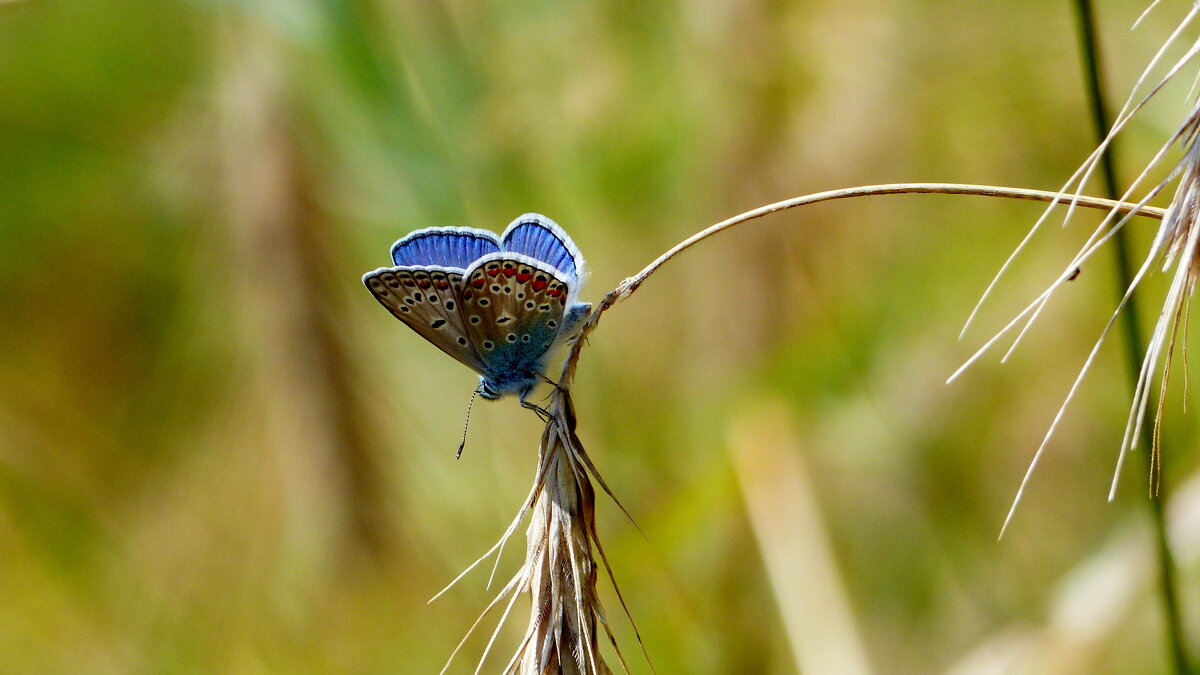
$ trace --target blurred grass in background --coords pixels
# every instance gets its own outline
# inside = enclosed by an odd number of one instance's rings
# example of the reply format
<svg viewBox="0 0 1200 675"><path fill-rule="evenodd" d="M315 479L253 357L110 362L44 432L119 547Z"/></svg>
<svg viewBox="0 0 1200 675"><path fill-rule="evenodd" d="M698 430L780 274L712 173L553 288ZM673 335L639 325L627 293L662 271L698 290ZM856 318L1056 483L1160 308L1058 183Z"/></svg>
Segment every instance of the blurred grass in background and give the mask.
<svg viewBox="0 0 1200 675"><path fill-rule="evenodd" d="M0 478L0 670L7 672L435 672L490 596L480 571L431 606L424 603L497 538L531 481L539 423L510 401L477 407L464 460L452 461L473 376L383 312L358 282L406 231L435 224L499 228L521 212L541 211L567 227L594 270L583 297L593 300L676 241L715 221L779 198L854 184L933 180L1056 188L1093 145L1067 2L652 3L27 0L0 4ZM1129 399L1119 345L1111 344L1060 431L1006 540L994 537L1026 464L1113 303L1106 266L1089 266L1006 367L987 360L950 388L943 379L1063 265L1092 220L1041 237L964 343L953 338L975 299L1041 207L958 197L888 197L794 210L713 240L672 263L604 320L584 355L576 386L581 439L648 537L644 540L611 504L601 506L600 531L658 672L794 672L808 638L883 672L974 671L1011 660L1042 672L1156 672L1166 668L1156 598L1147 585L1111 613L1104 583L1083 594L1082 616L1112 619L1090 638L1053 638L1067 577L1145 527L1141 473L1130 470L1116 504L1104 502ZM1128 33L1141 6L1098 3L1113 90L1124 91L1177 18L1167 10ZM1176 486L1197 470L1194 425L1174 395L1164 432L1166 479ZM1122 146L1128 176L1182 113L1168 107L1140 119ZM1200 640L1200 562L1188 557L1181 578L1193 637ZM638 650L608 590L609 616L629 655ZM457 667L465 670L487 639L476 636ZM521 632L518 620L501 634L501 656ZM516 569L520 546L512 546L500 570ZM1153 224L1135 223L1135 241L1147 242Z"/></svg>

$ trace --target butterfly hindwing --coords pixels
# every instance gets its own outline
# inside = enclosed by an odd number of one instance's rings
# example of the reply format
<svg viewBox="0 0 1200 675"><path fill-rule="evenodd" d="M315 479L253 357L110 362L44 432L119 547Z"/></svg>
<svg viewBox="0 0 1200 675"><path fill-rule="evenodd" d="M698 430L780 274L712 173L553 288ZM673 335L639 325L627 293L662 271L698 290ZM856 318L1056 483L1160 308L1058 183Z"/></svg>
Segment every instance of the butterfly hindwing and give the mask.
<svg viewBox="0 0 1200 675"><path fill-rule="evenodd" d="M499 252L482 258L466 271L462 300L462 310L469 341L475 345L491 376L502 377L538 369L541 359L554 342L563 319L567 298L573 291L561 272L538 260L511 252Z"/></svg>
<svg viewBox="0 0 1200 675"><path fill-rule="evenodd" d="M464 270L433 267L407 267L379 268L363 277L363 281L376 299L395 316L424 338L457 360L478 372L484 373L485 365L473 344L464 324L460 305L464 282Z"/></svg>

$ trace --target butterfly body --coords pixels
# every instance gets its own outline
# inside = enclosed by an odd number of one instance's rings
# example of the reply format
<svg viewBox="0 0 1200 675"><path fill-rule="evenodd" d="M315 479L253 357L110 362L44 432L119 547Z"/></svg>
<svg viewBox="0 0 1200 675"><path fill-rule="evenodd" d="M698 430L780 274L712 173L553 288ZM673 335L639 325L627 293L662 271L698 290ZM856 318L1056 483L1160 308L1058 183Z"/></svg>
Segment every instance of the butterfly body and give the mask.
<svg viewBox="0 0 1200 675"><path fill-rule="evenodd" d="M487 230L468 228L426 228L412 232L392 246L393 267L380 268L364 275L363 282L385 308L424 338L480 375L479 395L492 400L514 393L523 399L543 379L547 354L558 344L574 335L590 311L590 304L577 302L585 263L575 244L556 223L538 214L526 214L513 221L500 237Z"/></svg>

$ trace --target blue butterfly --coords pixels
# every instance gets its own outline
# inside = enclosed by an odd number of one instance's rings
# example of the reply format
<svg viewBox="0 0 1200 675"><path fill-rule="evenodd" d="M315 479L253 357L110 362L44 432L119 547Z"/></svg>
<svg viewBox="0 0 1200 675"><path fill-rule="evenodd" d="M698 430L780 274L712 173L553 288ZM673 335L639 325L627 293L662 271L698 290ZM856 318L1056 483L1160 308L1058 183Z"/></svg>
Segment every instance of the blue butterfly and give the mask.
<svg viewBox="0 0 1200 675"><path fill-rule="evenodd" d="M515 219L499 238L492 231L470 228L434 227L417 230L396 242L390 250L396 267L380 268L364 275L362 281L379 302L415 332L482 376L478 394L491 401L513 393L524 399L544 377L545 359L552 348L575 335L592 306L577 300L584 273L584 260L575 244L561 227L545 216L530 213Z"/></svg>

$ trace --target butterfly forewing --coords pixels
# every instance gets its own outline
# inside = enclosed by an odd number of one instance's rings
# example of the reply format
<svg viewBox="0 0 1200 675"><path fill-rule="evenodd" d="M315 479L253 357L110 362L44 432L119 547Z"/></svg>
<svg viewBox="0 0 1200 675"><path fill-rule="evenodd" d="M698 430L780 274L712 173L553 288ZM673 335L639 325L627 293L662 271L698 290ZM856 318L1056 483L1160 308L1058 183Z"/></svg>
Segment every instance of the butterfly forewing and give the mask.
<svg viewBox="0 0 1200 675"><path fill-rule="evenodd" d="M469 341L475 345L484 361L495 369L514 370L533 366L552 344L562 321L567 298L571 290L560 273L544 263L518 254L503 252L484 257L467 270L465 286L462 293L463 311Z"/></svg>
<svg viewBox="0 0 1200 675"><path fill-rule="evenodd" d="M395 266L436 266L463 270L481 257L499 250L499 240L493 232L472 228L434 227L415 231L394 243L391 250Z"/></svg>
<svg viewBox="0 0 1200 675"><path fill-rule="evenodd" d="M379 269L363 277L365 284L378 301L394 315L424 338L457 360L480 373L485 373L484 362L472 343L465 326L460 306L464 283L463 271L454 269L396 267Z"/></svg>

